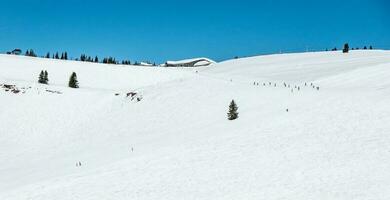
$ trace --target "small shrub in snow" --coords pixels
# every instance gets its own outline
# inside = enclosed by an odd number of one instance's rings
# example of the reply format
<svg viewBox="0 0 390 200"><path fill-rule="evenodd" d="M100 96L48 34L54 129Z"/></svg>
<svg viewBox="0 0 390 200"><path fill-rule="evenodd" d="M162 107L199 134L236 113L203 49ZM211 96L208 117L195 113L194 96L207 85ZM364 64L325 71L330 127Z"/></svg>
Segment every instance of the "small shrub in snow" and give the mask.
<svg viewBox="0 0 390 200"><path fill-rule="evenodd" d="M228 117L228 120L234 120L238 118L238 107L234 100L232 100L229 106L229 112L227 113Z"/></svg>

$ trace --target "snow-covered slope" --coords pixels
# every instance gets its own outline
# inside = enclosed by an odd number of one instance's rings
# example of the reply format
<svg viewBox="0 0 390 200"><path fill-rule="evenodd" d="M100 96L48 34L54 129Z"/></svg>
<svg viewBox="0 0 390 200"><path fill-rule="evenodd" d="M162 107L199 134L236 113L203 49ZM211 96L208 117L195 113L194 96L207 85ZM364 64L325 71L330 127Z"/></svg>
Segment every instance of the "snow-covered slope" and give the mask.
<svg viewBox="0 0 390 200"><path fill-rule="evenodd" d="M348 54L329 52L274 55L232 60L201 68L157 68L126 66L118 66L2 55L0 59L0 199L10 200L131 199L385 199L390 199L390 103L390 51L353 51ZM226 118L228 104L234 98L239 106L239 119L230 122ZM66 88L70 74L73 70L77 73L81 89ZM49 72L49 86L36 84L40 70L45 69ZM14 85L20 92L16 94L1 86L5 84ZM139 101L126 96L130 92L134 92Z"/></svg>

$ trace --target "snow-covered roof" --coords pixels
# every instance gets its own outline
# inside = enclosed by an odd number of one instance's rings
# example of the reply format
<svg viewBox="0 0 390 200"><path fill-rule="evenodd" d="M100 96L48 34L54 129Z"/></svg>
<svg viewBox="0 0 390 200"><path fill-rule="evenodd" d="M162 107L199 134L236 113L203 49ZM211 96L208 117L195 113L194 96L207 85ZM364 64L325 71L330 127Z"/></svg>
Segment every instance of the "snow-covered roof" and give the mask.
<svg viewBox="0 0 390 200"><path fill-rule="evenodd" d="M212 64L216 63L216 62L210 59L206 58L191 58L193 59L188 59L177 61L167 61L166 64L168 66L181 66L188 65L199 66L203 66Z"/></svg>
<svg viewBox="0 0 390 200"><path fill-rule="evenodd" d="M141 62L140 65L143 66L152 66L154 65L149 63L143 62Z"/></svg>

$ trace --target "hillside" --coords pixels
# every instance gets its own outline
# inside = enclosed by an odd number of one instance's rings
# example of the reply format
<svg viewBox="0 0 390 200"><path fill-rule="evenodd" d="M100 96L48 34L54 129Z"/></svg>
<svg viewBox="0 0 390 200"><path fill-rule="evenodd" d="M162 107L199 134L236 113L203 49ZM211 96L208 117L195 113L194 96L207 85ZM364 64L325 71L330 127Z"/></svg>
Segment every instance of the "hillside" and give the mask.
<svg viewBox="0 0 390 200"><path fill-rule="evenodd" d="M337 52L325 52L270 55L231 60L200 68L169 68L130 66L120 66L5 55L0 56L0 200L34 200L171 199L294 199L371 199L390 199L390 123L390 51L373 50L369 51L351 51L348 55ZM229 103L233 98L239 106L239 119L228 122L226 115ZM71 89L66 86L72 71L77 73L81 89ZM47 70L49 74L49 85L37 84L40 70ZM11 85L21 91L16 94L3 85ZM139 100L127 96L132 91Z"/></svg>

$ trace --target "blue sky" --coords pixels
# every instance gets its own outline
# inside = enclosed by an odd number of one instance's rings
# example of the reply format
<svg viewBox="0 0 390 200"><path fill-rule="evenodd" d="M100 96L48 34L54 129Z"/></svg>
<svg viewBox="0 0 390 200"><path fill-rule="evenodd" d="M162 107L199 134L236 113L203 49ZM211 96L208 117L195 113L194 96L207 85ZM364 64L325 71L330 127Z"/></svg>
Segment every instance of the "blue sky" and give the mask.
<svg viewBox="0 0 390 200"><path fill-rule="evenodd" d="M1 1L0 12L0 51L3 52L15 48L27 49L32 48L41 55L47 52L66 51L73 57L77 57L82 53L94 56L113 56L119 59L126 59L142 61L148 60L157 62L203 56L218 60L230 59L235 56L244 56L280 52L303 51L307 48L317 50L342 46L343 42L349 42L351 47L369 45L376 47L390 49L390 3L386 0L300 0L293 1L267 0L214 1L210 0L186 1L180 0L152 1L131 1L113 0L109 1L75 0L62 1L34 0Z"/></svg>

